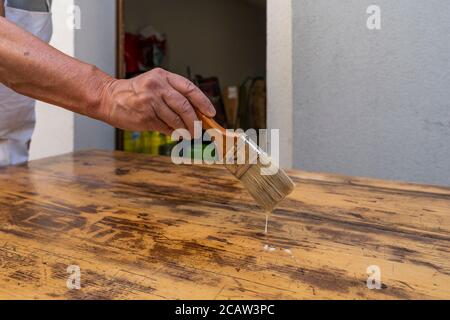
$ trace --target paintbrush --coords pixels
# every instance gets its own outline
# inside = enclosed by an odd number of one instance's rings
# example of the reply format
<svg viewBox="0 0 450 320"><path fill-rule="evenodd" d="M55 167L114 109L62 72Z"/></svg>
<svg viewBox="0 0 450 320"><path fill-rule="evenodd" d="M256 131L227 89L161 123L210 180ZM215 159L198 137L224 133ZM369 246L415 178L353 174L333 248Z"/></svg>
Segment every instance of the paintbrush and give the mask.
<svg viewBox="0 0 450 320"><path fill-rule="evenodd" d="M222 150L222 154L225 166L244 186L262 209L268 212L272 212L275 207L287 196L292 192L295 186L292 181L283 170L278 167L267 153L266 153L244 134L234 133L229 132L212 119L196 111L199 120L202 121L204 129L214 129L216 133L214 141L217 151ZM217 139L216 135L222 137Z"/></svg>

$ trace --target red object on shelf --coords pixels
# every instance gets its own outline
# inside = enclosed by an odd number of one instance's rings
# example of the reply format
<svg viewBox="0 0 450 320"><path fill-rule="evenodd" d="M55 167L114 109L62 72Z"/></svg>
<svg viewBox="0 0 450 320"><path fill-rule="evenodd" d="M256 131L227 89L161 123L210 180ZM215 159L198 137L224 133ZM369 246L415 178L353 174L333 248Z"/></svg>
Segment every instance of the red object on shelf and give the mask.
<svg viewBox="0 0 450 320"><path fill-rule="evenodd" d="M150 70L156 67L160 67L167 53L167 44L166 40L163 36L159 36L155 34L149 34L147 37L141 34L137 35L130 33L125 33L125 55L126 71L127 75L133 75Z"/></svg>
<svg viewBox="0 0 450 320"><path fill-rule="evenodd" d="M142 42L139 36L129 33L125 33L125 52L126 74L134 74L140 72L140 65L142 65L144 60Z"/></svg>

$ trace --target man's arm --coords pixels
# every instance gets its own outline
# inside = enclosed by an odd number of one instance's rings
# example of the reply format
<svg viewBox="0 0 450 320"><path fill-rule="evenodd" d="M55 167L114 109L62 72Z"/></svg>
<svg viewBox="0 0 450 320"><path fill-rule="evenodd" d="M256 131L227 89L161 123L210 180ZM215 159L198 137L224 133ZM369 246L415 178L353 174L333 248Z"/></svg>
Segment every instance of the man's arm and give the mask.
<svg viewBox="0 0 450 320"><path fill-rule="evenodd" d="M139 131L154 130L169 134L175 129L186 128L193 134L193 122L197 119L194 108L211 117L215 115L215 110L208 98L188 80L182 77L160 69L156 69L130 80L116 80L92 65L86 64L66 55L19 28L0 16L0 82L19 93L108 123L119 128Z"/></svg>

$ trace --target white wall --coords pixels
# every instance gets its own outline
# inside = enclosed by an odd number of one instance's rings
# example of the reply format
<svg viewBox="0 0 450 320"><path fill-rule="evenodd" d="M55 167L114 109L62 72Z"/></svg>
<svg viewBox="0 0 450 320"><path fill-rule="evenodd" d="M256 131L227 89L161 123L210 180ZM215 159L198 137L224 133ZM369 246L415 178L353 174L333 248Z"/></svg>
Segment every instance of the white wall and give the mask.
<svg viewBox="0 0 450 320"><path fill-rule="evenodd" d="M98 0L94 1L76 0L59 0L53 2L52 7L54 31L51 44L60 50L83 61L96 65L111 75L115 75L116 35L115 14L116 6L114 0ZM115 143L115 132L113 128L105 124L38 101L36 108L37 122L31 145L30 156L31 160L75 151L83 149L114 149ZM81 29L76 31L70 28L67 23L71 16L70 7L75 4L81 8Z"/></svg>
<svg viewBox="0 0 450 320"><path fill-rule="evenodd" d="M75 31L75 57L85 62L95 65L110 75L115 76L116 72L116 9L115 0L75 0L75 4L80 7L82 15L81 24L81 29ZM115 147L115 129L107 124L76 114L75 119L74 150L95 149L106 149L113 150Z"/></svg>
<svg viewBox="0 0 450 320"><path fill-rule="evenodd" d="M268 114L268 129L280 129L280 165L285 168L291 168L293 164L293 77L292 66L293 68L292 49L292 0L268 0L267 5L267 72L268 106L267 110Z"/></svg>
<svg viewBox="0 0 450 320"><path fill-rule="evenodd" d="M74 150L74 114L63 109L46 104L47 103L37 102L36 109L36 115L37 119L36 128L32 140L30 152L30 160L61 154L71 152ZM73 0L59 0L53 2L53 20L54 30L51 45L61 50L67 54L73 56L75 51L74 46L74 31L68 28L66 23L67 15L67 8L73 4Z"/></svg>
<svg viewBox="0 0 450 320"><path fill-rule="evenodd" d="M294 92L294 164L298 168L314 171L321 171L434 184L450 185L450 1L444 0L345 0L293 0ZM382 29L378 31L370 31L366 26L366 8L375 3L381 7Z"/></svg>
<svg viewBox="0 0 450 320"><path fill-rule="evenodd" d="M169 43L169 57L167 65L171 71L187 76L186 67L190 66L193 74L200 74L204 76L218 76L222 86L235 85L240 85L247 76L264 76L266 60L265 50L266 40L266 27L264 7L259 0L253 4L249 1L234 0L128 0L125 2L126 8L126 22L128 31L136 32L142 27L149 24L167 35Z"/></svg>

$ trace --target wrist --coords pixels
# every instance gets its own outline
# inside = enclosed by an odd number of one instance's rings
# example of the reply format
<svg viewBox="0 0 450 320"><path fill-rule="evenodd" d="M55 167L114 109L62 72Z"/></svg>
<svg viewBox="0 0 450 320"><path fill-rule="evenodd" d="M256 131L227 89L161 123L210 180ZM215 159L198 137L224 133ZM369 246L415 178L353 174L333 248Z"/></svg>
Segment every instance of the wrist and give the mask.
<svg viewBox="0 0 450 320"><path fill-rule="evenodd" d="M84 112L86 116L99 120L106 122L108 122L110 102L108 101L110 97L112 88L117 80L103 72L95 66L88 66L92 69L91 72L91 76L87 84L88 91L87 98L86 108Z"/></svg>

